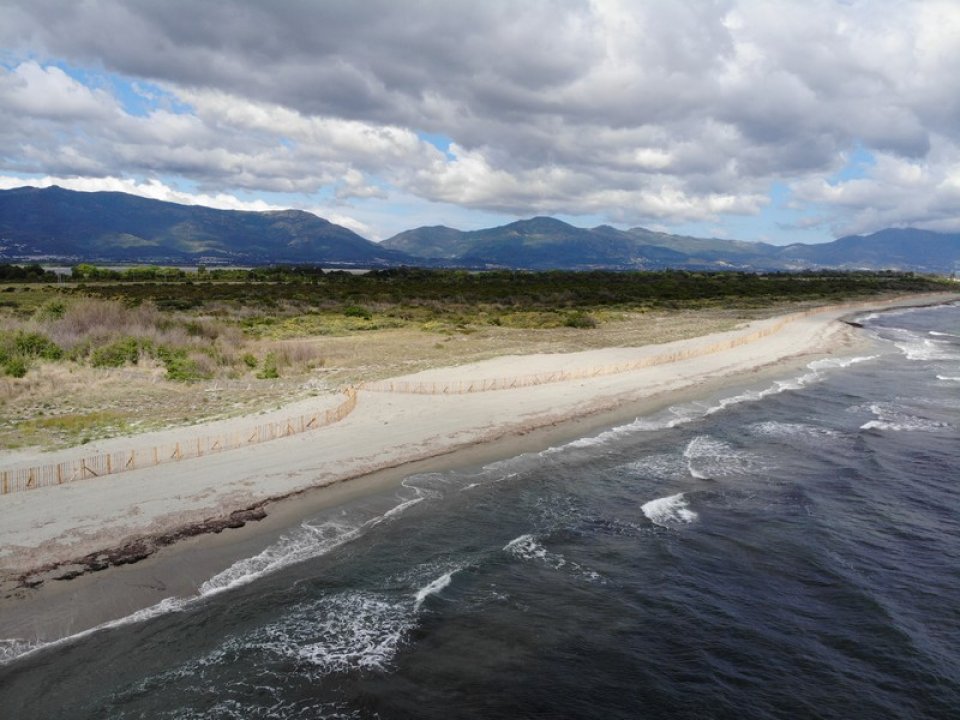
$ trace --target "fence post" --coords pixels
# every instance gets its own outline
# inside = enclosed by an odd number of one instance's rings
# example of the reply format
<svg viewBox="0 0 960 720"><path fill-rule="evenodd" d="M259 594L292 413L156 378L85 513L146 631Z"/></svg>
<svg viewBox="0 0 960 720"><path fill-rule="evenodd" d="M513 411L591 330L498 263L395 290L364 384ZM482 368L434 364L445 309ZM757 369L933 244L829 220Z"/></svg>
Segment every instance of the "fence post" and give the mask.
<svg viewBox="0 0 960 720"><path fill-rule="evenodd" d="M2 477L2 494L6 494L9 492L8 477L8 472L3 470Z"/></svg>

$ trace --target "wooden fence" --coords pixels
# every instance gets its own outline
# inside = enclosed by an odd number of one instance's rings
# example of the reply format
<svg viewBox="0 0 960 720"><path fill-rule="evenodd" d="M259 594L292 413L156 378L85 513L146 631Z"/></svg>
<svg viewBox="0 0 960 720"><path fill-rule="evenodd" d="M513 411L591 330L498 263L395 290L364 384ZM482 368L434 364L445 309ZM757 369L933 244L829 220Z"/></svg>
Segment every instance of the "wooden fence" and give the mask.
<svg viewBox="0 0 960 720"><path fill-rule="evenodd" d="M414 394L463 394L528 387L571 380L584 379L617 374L713 354L751 343L780 331L788 324L812 315L834 310L857 307L856 302L816 308L787 315L776 322L756 331L703 346L651 355L622 363L509 377L445 381L421 381L387 380L363 384L363 389L376 392L388 392Z"/></svg>
<svg viewBox="0 0 960 720"><path fill-rule="evenodd" d="M12 470L0 471L0 493L4 494L121 472L210 454L259 443L321 427L338 421L353 411L357 402L357 389L350 388L345 391L346 399L334 409L277 422L258 425L246 431L225 436L197 437L186 442L174 443L143 449L95 455L81 459ZM774 323L756 331L703 346L652 355L617 364L501 378L451 381L421 382L390 380L366 383L361 388L369 391L420 394L461 394L526 387L571 380L613 375L708 355L751 343L780 331L787 325L800 319L824 312L860 307L860 302L814 308L785 316Z"/></svg>
<svg viewBox="0 0 960 720"><path fill-rule="evenodd" d="M290 418L280 421L260 424L245 430L224 435L206 436L144 448L97 454L78 459L17 469L0 471L0 494L4 494L59 484L203 456L297 434L335 423L350 414L357 405L357 390L352 387L345 390L345 399L335 408Z"/></svg>

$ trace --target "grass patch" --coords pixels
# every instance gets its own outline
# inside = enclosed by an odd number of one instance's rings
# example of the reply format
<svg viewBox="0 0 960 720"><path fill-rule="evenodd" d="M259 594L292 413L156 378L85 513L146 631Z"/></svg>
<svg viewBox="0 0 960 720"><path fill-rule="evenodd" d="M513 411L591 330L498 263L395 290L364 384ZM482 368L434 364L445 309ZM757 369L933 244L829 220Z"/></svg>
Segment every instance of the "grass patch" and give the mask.
<svg viewBox="0 0 960 720"><path fill-rule="evenodd" d="M409 323L405 320L384 315L348 315L337 313L308 313L289 317L281 317L260 315L242 320L240 324L245 334L250 337L260 339L280 340L316 336L334 336L347 335L353 333L406 327Z"/></svg>
<svg viewBox="0 0 960 720"><path fill-rule="evenodd" d="M113 411L102 410L85 413L74 413L33 418L17 424L16 429L22 444L50 443L52 439L59 444L84 444L93 440L126 432L128 428L127 419L121 414Z"/></svg>

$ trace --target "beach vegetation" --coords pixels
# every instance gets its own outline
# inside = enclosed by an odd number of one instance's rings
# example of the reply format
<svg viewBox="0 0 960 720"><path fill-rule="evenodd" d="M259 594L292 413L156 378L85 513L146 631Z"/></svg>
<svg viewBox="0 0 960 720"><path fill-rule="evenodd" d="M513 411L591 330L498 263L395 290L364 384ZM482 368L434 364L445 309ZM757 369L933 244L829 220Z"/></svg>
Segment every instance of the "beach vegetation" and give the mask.
<svg viewBox="0 0 960 720"><path fill-rule="evenodd" d="M137 364L140 358L141 352L150 352L153 348L152 342L128 336L92 350L89 354L90 365L94 367L121 367L127 364Z"/></svg>
<svg viewBox="0 0 960 720"><path fill-rule="evenodd" d="M279 373L277 357L275 353L271 352L264 357L260 371L257 373L257 377L261 379L276 379L280 377Z"/></svg>
<svg viewBox="0 0 960 720"><path fill-rule="evenodd" d="M0 361L0 443L7 447L40 441L54 447L83 436L99 438L121 424L106 421L91 429L69 434L43 423L23 426L28 419L116 412L132 429L145 430L190 420L248 412L311 393L443 365L472 362L499 355L569 351L664 342L735 328L744 321L816 305L895 294L954 289L948 282L909 273L811 272L807 273L613 272L532 272L501 270L485 272L400 268L357 274L302 266L243 269L208 268L202 277L179 269L144 267L113 271L88 264L77 268L72 282L61 282L41 269L0 270Z"/></svg>
<svg viewBox="0 0 960 720"><path fill-rule="evenodd" d="M127 420L122 414L112 411L101 410L85 413L69 413L31 418L18 423L17 430L24 442L30 444L51 435L69 442L89 442L93 439L111 435L128 428Z"/></svg>
<svg viewBox="0 0 960 720"><path fill-rule="evenodd" d="M568 314L563 322L566 327L585 329L592 329L598 327L598 322L595 317L587 313L581 311L577 311Z"/></svg>
<svg viewBox="0 0 960 720"><path fill-rule="evenodd" d="M28 368L27 362L21 357L9 357L2 361L2 367L5 375L15 378L22 378L26 375Z"/></svg>

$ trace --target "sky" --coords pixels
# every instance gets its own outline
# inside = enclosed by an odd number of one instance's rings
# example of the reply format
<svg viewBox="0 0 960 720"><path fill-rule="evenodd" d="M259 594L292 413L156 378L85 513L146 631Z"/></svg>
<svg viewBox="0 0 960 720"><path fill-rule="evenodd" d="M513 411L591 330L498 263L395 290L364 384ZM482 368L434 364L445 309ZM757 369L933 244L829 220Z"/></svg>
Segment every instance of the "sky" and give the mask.
<svg viewBox="0 0 960 720"><path fill-rule="evenodd" d="M379 241L408 228L441 224L468 230L549 214L585 228L603 224L772 243L821 242L898 225L960 232L960 0L482 0L232 0L0 0L0 188L55 184L77 190L117 190L159 199L233 209L303 208Z"/></svg>

